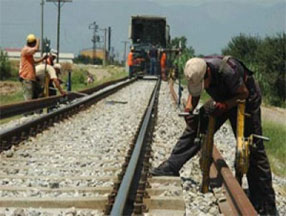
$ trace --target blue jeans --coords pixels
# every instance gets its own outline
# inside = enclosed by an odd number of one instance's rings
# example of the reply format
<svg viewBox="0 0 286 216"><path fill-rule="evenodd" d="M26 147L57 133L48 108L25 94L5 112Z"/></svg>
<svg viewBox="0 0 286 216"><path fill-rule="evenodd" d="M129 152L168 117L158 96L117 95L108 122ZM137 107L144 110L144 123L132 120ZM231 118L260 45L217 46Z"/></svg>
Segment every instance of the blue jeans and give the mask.
<svg viewBox="0 0 286 216"><path fill-rule="evenodd" d="M133 75L133 66L129 66L129 77L130 79Z"/></svg>
<svg viewBox="0 0 286 216"><path fill-rule="evenodd" d="M153 75L157 75L157 62L156 58L151 58L150 61L150 74Z"/></svg>

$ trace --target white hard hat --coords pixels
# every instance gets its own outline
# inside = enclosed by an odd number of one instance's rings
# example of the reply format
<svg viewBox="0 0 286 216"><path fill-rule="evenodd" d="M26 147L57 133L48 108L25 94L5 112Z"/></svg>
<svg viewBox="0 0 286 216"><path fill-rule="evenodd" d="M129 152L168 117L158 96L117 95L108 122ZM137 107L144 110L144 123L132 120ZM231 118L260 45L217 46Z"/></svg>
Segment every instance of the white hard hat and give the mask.
<svg viewBox="0 0 286 216"><path fill-rule="evenodd" d="M206 61L201 58L194 57L196 58L191 58L191 59L187 61L185 66L184 71L185 76L188 81L188 87L189 93L193 96L200 96L201 93L203 88L204 82L204 77L206 72L207 66Z"/></svg>
<svg viewBox="0 0 286 216"><path fill-rule="evenodd" d="M58 52L56 51L58 50L51 49L50 52L52 56L57 57Z"/></svg>
<svg viewBox="0 0 286 216"><path fill-rule="evenodd" d="M57 63L55 65L54 63L54 68L57 69L61 70L59 69L61 69L61 65Z"/></svg>
<svg viewBox="0 0 286 216"><path fill-rule="evenodd" d="M51 56L56 58L57 56L57 54L52 52L51 55Z"/></svg>

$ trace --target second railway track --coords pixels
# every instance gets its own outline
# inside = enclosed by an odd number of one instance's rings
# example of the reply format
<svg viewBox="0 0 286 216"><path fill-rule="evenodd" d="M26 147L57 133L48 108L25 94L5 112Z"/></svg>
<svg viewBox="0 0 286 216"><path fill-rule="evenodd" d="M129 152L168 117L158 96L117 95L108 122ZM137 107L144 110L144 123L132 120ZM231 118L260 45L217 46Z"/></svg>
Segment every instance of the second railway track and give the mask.
<svg viewBox="0 0 286 216"><path fill-rule="evenodd" d="M156 81L144 81L140 80L97 103L97 104L67 120L57 123L49 129L34 137L28 139L17 146L13 146L10 150L2 152L0 166L0 185L1 197L0 204L2 208L0 211L7 215L16 213L22 215L103 215L107 204L108 196L112 191L114 184L125 173L121 173L125 158L130 152L130 146L134 141L141 120L145 112L156 83Z"/></svg>

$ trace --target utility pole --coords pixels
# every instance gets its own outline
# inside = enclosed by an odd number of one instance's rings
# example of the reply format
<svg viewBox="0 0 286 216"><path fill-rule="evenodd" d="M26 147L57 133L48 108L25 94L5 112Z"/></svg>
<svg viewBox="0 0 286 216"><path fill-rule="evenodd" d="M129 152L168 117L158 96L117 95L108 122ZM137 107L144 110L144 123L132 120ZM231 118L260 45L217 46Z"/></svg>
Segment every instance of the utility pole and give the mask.
<svg viewBox="0 0 286 216"><path fill-rule="evenodd" d="M110 56L111 46L111 27L108 27L108 60Z"/></svg>
<svg viewBox="0 0 286 216"><path fill-rule="evenodd" d="M48 2L54 2L54 3L58 8L58 16L57 31L57 62L56 60L57 64L59 62L60 46L60 20L61 8L64 4L64 3L68 2L72 2L72 0L45 0ZM56 3L57 1L57 5Z"/></svg>
<svg viewBox="0 0 286 216"><path fill-rule="evenodd" d="M93 36L91 40L93 43L93 62L95 65L96 55L96 44L97 40L96 33L98 29L98 26L95 21L89 25L89 29L92 29L93 31Z"/></svg>
<svg viewBox="0 0 286 216"><path fill-rule="evenodd" d="M104 28L100 30L104 31L104 45L103 50L104 48L103 52L104 50L103 64L104 68L106 65L106 56L107 58L106 52L107 46L106 48L107 42L107 28Z"/></svg>
<svg viewBox="0 0 286 216"><path fill-rule="evenodd" d="M43 41L44 27L43 29L44 23L44 0L41 0L41 4L40 2L41 8L41 57L43 56L43 52L44 46Z"/></svg>
<svg viewBox="0 0 286 216"><path fill-rule="evenodd" d="M123 66L125 64L126 60L126 53L127 43L128 45L129 41L122 41L123 44L124 42L124 51L123 62Z"/></svg>

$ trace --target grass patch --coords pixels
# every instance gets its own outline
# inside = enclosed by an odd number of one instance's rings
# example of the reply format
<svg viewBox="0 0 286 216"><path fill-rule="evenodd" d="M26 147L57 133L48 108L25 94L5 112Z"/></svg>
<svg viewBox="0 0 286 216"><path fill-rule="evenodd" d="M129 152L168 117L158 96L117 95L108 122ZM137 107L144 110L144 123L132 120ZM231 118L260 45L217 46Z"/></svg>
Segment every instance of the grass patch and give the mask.
<svg viewBox="0 0 286 216"><path fill-rule="evenodd" d="M85 83L86 79L86 70L82 69L77 69L72 72L72 91L77 91L85 89L94 87L108 81L119 79L124 77L127 76L127 72L122 68L121 68L115 67L117 68L109 68L107 69L110 73L112 75L101 80L95 80L94 83L88 85ZM24 101L23 93L21 87L19 90L14 93L10 94L0 94L0 105L4 105ZM65 84L62 85L63 89L66 89L67 76L67 72L63 74L62 78ZM19 82L15 77L14 81L19 83ZM14 79L10 79L11 82L12 81Z"/></svg>
<svg viewBox="0 0 286 216"><path fill-rule="evenodd" d="M280 124L276 124L272 122L266 121L264 121L262 125L263 129L263 134L268 137L270 138L270 142L264 142L265 147L269 158L272 170L275 174L279 176L286 177L286 141L285 143L286 137L286 127Z"/></svg>
<svg viewBox="0 0 286 216"><path fill-rule="evenodd" d="M95 81L91 84L86 84L86 76L87 72L85 69L81 69L73 71L72 74L72 91L79 91L85 89L94 87L106 82L113 80L119 79L127 76L127 72L124 71L126 70L115 68L116 69L112 69L108 68L108 70L111 75L100 80L96 80L96 78L94 75ZM66 84L67 81L67 77L66 75L63 79Z"/></svg>
<svg viewBox="0 0 286 216"><path fill-rule="evenodd" d="M18 91L12 94L2 95L0 95L0 105L4 105L18 102L24 101L24 99L23 94L21 89L20 91Z"/></svg>

